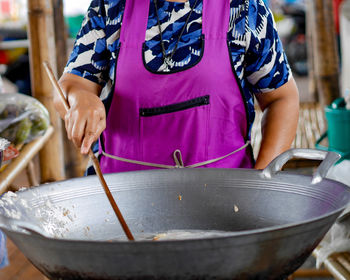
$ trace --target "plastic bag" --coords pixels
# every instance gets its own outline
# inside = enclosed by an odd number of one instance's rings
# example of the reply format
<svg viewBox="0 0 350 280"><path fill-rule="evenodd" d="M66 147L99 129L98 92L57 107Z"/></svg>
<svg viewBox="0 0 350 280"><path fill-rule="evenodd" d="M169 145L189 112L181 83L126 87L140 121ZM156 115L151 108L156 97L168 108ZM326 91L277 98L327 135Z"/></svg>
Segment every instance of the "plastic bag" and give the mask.
<svg viewBox="0 0 350 280"><path fill-rule="evenodd" d="M10 146L10 142L7 140L3 138L0 138L0 152L6 151L4 150L6 149Z"/></svg>
<svg viewBox="0 0 350 280"><path fill-rule="evenodd" d="M4 151L9 147L10 143L10 142L5 139L1 138L0 139L0 169L1 171L2 164L4 160Z"/></svg>
<svg viewBox="0 0 350 280"><path fill-rule="evenodd" d="M27 143L44 134L48 127L50 122L49 114L45 107L36 99L22 94L0 94L0 137L6 138L15 145L19 145L25 143Z"/></svg>
<svg viewBox="0 0 350 280"><path fill-rule="evenodd" d="M7 251L6 246L6 238L4 234L0 231L0 269L5 267L9 264L8 259Z"/></svg>
<svg viewBox="0 0 350 280"><path fill-rule="evenodd" d="M8 141L5 139L0 137L0 173L11 160L19 155L19 151Z"/></svg>
<svg viewBox="0 0 350 280"><path fill-rule="evenodd" d="M317 267L320 267L323 262L332 254L338 252L343 252L350 251L350 206L348 206L335 224L331 228L328 232L325 237L320 244L321 248L319 251L317 259ZM328 173L327 178L335 180L347 185L350 186L350 177L349 173L350 167L350 160L345 160L340 163L332 167Z"/></svg>

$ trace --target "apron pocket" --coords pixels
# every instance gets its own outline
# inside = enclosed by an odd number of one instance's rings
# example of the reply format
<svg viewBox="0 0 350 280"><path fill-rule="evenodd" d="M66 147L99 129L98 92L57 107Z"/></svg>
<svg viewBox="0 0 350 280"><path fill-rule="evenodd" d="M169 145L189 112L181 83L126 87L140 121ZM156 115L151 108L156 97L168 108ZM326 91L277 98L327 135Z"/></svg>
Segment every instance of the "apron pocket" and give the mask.
<svg viewBox="0 0 350 280"><path fill-rule="evenodd" d="M146 108L139 109L140 115L140 148L142 155L142 161L171 165L175 165L173 158L173 152L178 149L181 151L183 159L185 165L188 165L207 160L208 158L208 130L210 109L209 94L183 102L160 107Z"/></svg>

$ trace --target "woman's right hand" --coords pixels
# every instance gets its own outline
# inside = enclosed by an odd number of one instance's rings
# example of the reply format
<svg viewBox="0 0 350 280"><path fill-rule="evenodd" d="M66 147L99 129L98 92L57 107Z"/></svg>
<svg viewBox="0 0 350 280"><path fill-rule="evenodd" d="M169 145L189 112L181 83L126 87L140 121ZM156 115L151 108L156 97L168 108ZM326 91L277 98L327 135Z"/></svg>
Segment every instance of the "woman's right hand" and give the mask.
<svg viewBox="0 0 350 280"><path fill-rule="evenodd" d="M80 148L82 154L86 154L90 151L91 145L95 142L106 127L106 115L105 108L99 96L101 89L99 85L79 76L65 73L61 78L59 82L63 90L68 97L68 102L71 109L67 112L57 95L54 95L54 104L61 117L64 119L68 138L74 143L76 147Z"/></svg>

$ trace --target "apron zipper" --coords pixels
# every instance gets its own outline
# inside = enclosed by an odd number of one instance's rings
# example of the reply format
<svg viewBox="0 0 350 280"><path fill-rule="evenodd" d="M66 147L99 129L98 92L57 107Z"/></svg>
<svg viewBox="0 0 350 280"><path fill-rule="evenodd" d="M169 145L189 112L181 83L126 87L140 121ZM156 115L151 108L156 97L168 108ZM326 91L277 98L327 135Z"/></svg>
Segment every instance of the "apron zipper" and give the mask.
<svg viewBox="0 0 350 280"><path fill-rule="evenodd" d="M207 105L211 104L210 103L210 97L211 96L207 95L206 96L198 97L187 101L174 104L160 107L148 108L140 108L140 116L144 117L148 117L160 115L170 113L181 111L192 108Z"/></svg>

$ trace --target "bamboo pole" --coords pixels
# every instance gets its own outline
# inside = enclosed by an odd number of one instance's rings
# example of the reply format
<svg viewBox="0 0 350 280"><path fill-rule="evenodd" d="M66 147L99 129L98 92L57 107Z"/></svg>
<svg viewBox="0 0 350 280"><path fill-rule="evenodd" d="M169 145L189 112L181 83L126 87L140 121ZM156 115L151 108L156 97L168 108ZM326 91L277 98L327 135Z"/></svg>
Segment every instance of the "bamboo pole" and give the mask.
<svg viewBox="0 0 350 280"><path fill-rule="evenodd" d="M317 86L317 91L319 95L320 102L323 106L331 103L332 101L340 96L339 69L339 58L336 38L334 20L332 0L314 0L312 1L308 1L311 7L312 11L311 11L314 15L314 27L312 40L314 48L313 55L314 53L314 67Z"/></svg>
<svg viewBox="0 0 350 280"><path fill-rule="evenodd" d="M308 85L309 97L310 95L312 101L315 102L319 102L319 98L317 92L315 72L314 58L314 54L313 35L315 28L315 16L312 4L313 5L312 1L306 1L306 31L307 53L308 76Z"/></svg>
<svg viewBox="0 0 350 280"><path fill-rule="evenodd" d="M52 6L53 7L55 39L56 48L56 52L57 70L57 76L60 77L63 72L68 59L67 46L68 37L67 30L65 27L65 23L63 9L64 11L64 5L62 0L51 0ZM64 149L65 167L65 171L67 178L82 177L87 165L88 157L81 154L79 149L77 149L74 145L68 138L66 133L62 133L63 143ZM64 126L63 122L61 126Z"/></svg>
<svg viewBox="0 0 350 280"><path fill-rule="evenodd" d="M26 168L26 172L29 183L29 186L37 186L41 183L38 180L38 179L35 172L35 166L33 162L33 160L30 160Z"/></svg>
<svg viewBox="0 0 350 280"><path fill-rule="evenodd" d="M124 218L118 207L110 190L105 180L102 172L100 166L99 162L97 158L93 152L91 148L88 154L92 162L97 176L101 184L110 203L120 223L128 239L133 242L134 238L127 224L126 223ZM55 79L54 74L49 63L45 62L44 66L47 72L49 78L58 94L65 109L67 111L70 109L69 104L64 93L57 80Z"/></svg>
<svg viewBox="0 0 350 280"><path fill-rule="evenodd" d="M25 145L20 152L19 156L17 158L13 159L11 163L0 173L0 194L1 194L7 191L9 186L22 171L27 167L30 162L42 148L46 143L51 141L49 137L52 137L53 132L53 128L50 126L43 136Z"/></svg>
<svg viewBox="0 0 350 280"><path fill-rule="evenodd" d="M46 182L55 181L64 179L64 169L63 146L61 134L61 121L54 107L53 102L52 93L53 89L50 82L47 78L43 65L43 61L49 61L52 65L56 65L55 52L55 46L53 22L53 17L51 1L47 0L28 0L28 24L29 22L28 34L30 41L30 58L31 74L32 90L33 94L39 101L43 103L50 113L51 123L54 128L54 134L49 142L43 148L40 153L40 159L41 181Z"/></svg>
<svg viewBox="0 0 350 280"><path fill-rule="evenodd" d="M64 17L63 8L64 8L62 0L51 0L53 10L54 30L56 50L56 61L57 76L61 76L62 74L67 61L67 30L66 30Z"/></svg>

